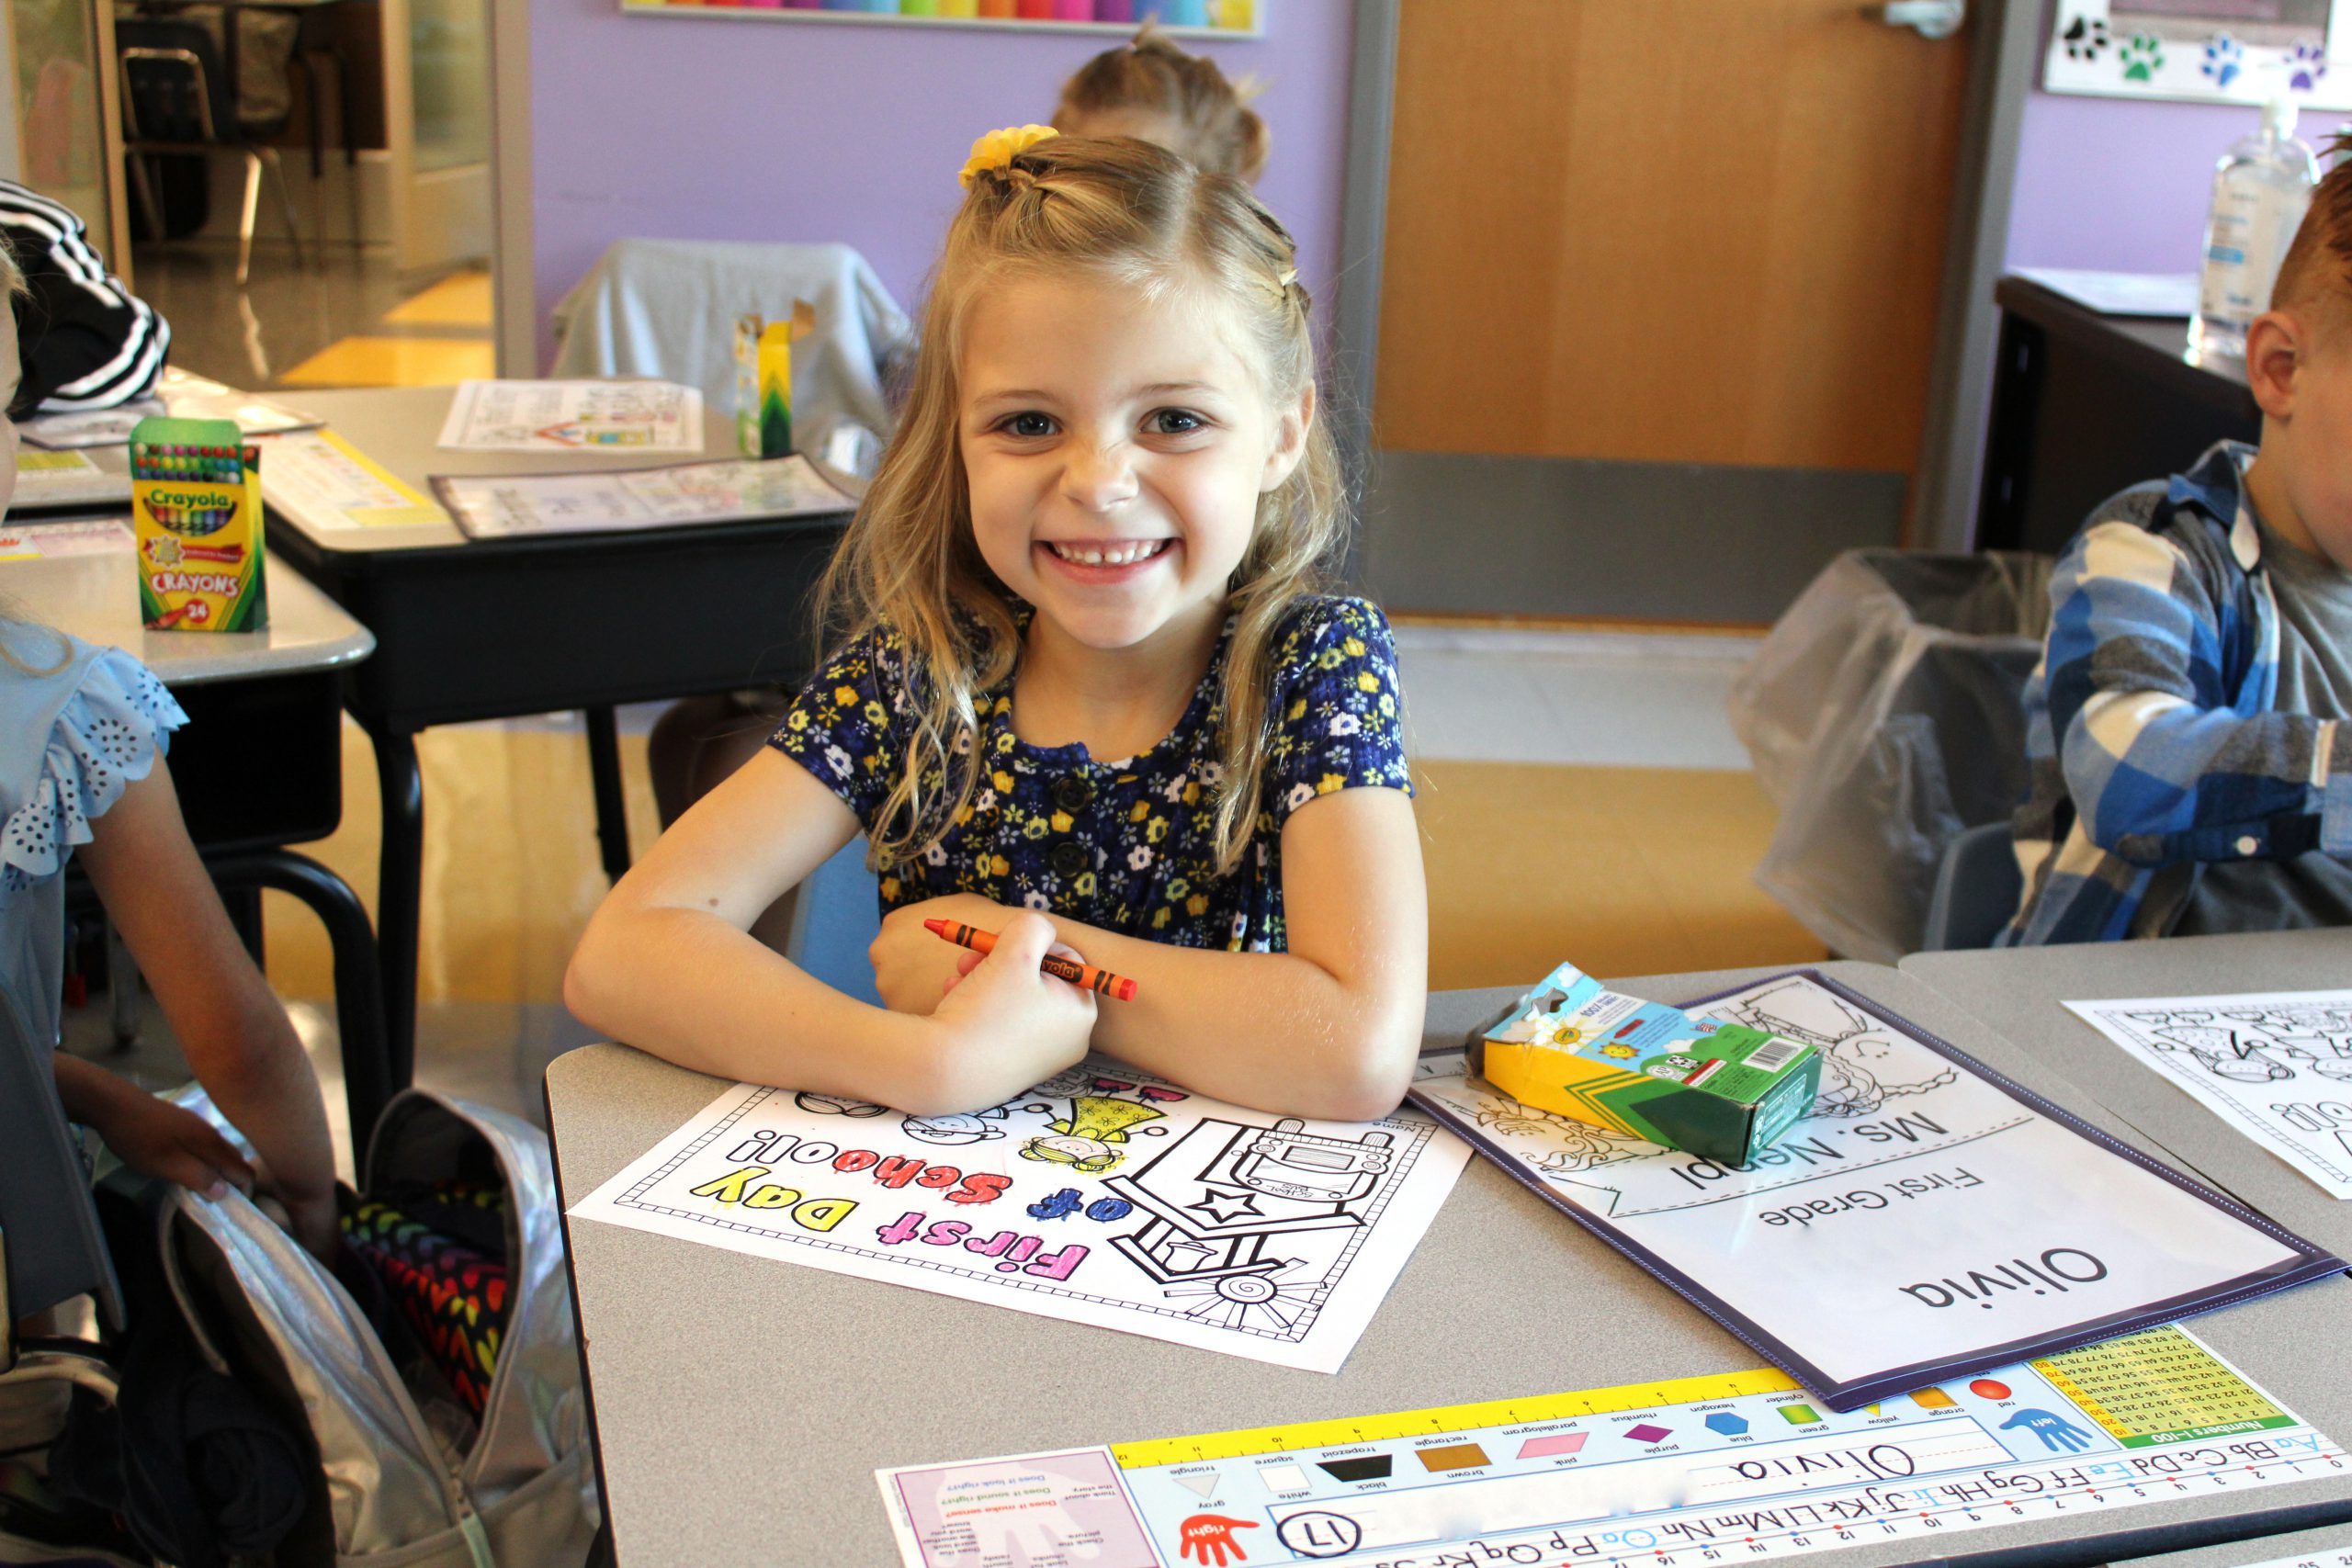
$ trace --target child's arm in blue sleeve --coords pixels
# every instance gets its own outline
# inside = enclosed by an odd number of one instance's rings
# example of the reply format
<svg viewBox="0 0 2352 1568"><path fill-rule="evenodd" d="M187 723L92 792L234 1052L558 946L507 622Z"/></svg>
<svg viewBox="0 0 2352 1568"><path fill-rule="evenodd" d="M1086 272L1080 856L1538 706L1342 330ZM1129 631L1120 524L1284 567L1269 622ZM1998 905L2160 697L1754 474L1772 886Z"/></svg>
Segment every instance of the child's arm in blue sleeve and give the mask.
<svg viewBox="0 0 2352 1568"><path fill-rule="evenodd" d="M2128 522L2094 525L2061 562L2052 584L2052 617L2045 656L2051 714L2069 790L2093 842L2137 865L2290 856L2314 849L2352 854L2352 729L2305 715L2239 711L2229 705L2222 678L2222 614L2187 557L2162 536Z"/></svg>

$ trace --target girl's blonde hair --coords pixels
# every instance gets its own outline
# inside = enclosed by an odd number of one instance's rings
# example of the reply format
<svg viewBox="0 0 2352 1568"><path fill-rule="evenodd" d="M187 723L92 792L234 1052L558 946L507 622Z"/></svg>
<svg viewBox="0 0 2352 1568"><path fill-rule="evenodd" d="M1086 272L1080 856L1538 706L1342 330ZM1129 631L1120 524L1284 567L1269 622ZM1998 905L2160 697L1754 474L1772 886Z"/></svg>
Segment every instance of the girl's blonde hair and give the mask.
<svg viewBox="0 0 2352 1568"><path fill-rule="evenodd" d="M1308 294L1296 279L1294 242L1240 180L1204 173L1170 152L1133 139L1051 138L976 175L952 225L925 308L918 361L899 428L817 593L822 628L845 641L886 626L904 638L913 732L871 838L876 867L902 863L938 844L971 800L980 771L978 696L1011 675L1020 642L1013 605L976 547L959 440L959 333L971 301L990 284L1019 274L1067 276L1080 269L1152 298L1204 288L1228 300L1271 406L1294 407L1315 384ZM1344 539L1348 518L1338 457L1321 420L1311 420L1292 476L1259 497L1252 533L1230 587L1231 630L1222 673L1215 844L1219 874L1238 865L1256 823L1268 756L1275 637L1298 596L1322 588Z"/></svg>
<svg viewBox="0 0 2352 1568"><path fill-rule="evenodd" d="M1053 120L1056 129L1069 130L1074 119L1094 114L1135 110L1166 116L1177 131L1170 150L1206 172L1229 175L1254 185L1267 164L1271 136L1263 120L1248 104L1256 90L1246 78L1239 85L1227 79L1213 60L1183 51L1148 21L1129 42L1095 56L1065 83Z"/></svg>

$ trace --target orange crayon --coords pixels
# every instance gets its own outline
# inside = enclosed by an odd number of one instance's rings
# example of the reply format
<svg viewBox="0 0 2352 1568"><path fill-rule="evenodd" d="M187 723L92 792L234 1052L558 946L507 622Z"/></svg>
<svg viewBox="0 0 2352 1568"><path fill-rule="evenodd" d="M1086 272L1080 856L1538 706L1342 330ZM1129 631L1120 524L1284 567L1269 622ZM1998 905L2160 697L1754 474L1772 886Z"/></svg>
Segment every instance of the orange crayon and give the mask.
<svg viewBox="0 0 2352 1568"><path fill-rule="evenodd" d="M1136 982L1090 964L1085 964L1049 952L1041 959L1040 969L1072 984L1120 1000L1132 1000L1136 993ZM992 952L997 939L995 934L973 926L926 918L925 928L942 939L985 955Z"/></svg>

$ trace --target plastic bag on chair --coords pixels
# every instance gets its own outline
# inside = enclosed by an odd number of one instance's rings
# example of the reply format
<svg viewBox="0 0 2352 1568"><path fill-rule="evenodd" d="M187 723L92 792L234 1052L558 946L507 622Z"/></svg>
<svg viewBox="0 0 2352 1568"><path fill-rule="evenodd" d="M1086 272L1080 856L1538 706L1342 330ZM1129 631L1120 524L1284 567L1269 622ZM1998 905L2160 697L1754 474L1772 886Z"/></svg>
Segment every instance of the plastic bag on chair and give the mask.
<svg viewBox="0 0 2352 1568"><path fill-rule="evenodd" d="M1756 881L1837 953L1889 964L1919 947L1938 868L1948 842L1964 829L2006 818L2027 787L2021 689L2039 660L2048 616L2049 558L2002 551L1952 557L1872 548L1848 552L1833 561L1786 612L1733 686L1730 718L1781 818L1772 842L1755 874Z"/></svg>

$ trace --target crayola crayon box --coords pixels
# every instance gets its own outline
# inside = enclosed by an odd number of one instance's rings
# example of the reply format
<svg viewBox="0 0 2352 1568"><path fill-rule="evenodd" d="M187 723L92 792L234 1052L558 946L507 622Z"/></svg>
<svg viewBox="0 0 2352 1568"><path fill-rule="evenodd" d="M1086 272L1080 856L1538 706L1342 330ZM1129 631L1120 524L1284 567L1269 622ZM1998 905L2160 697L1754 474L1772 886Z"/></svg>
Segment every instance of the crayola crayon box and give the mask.
<svg viewBox="0 0 2352 1568"><path fill-rule="evenodd" d="M1734 1166L1747 1164L1804 1115L1819 1091L1822 1059L1812 1045L1746 1027L1693 1018L1679 1010L1608 991L1572 964L1565 964L1470 1042L1471 1070L1521 1102Z"/></svg>
<svg viewBox="0 0 2352 1568"><path fill-rule="evenodd" d="M138 422L130 443L133 509L142 619L147 628L220 632L257 630L266 624L263 526L257 449L245 445L238 424L231 421L153 417Z"/></svg>

